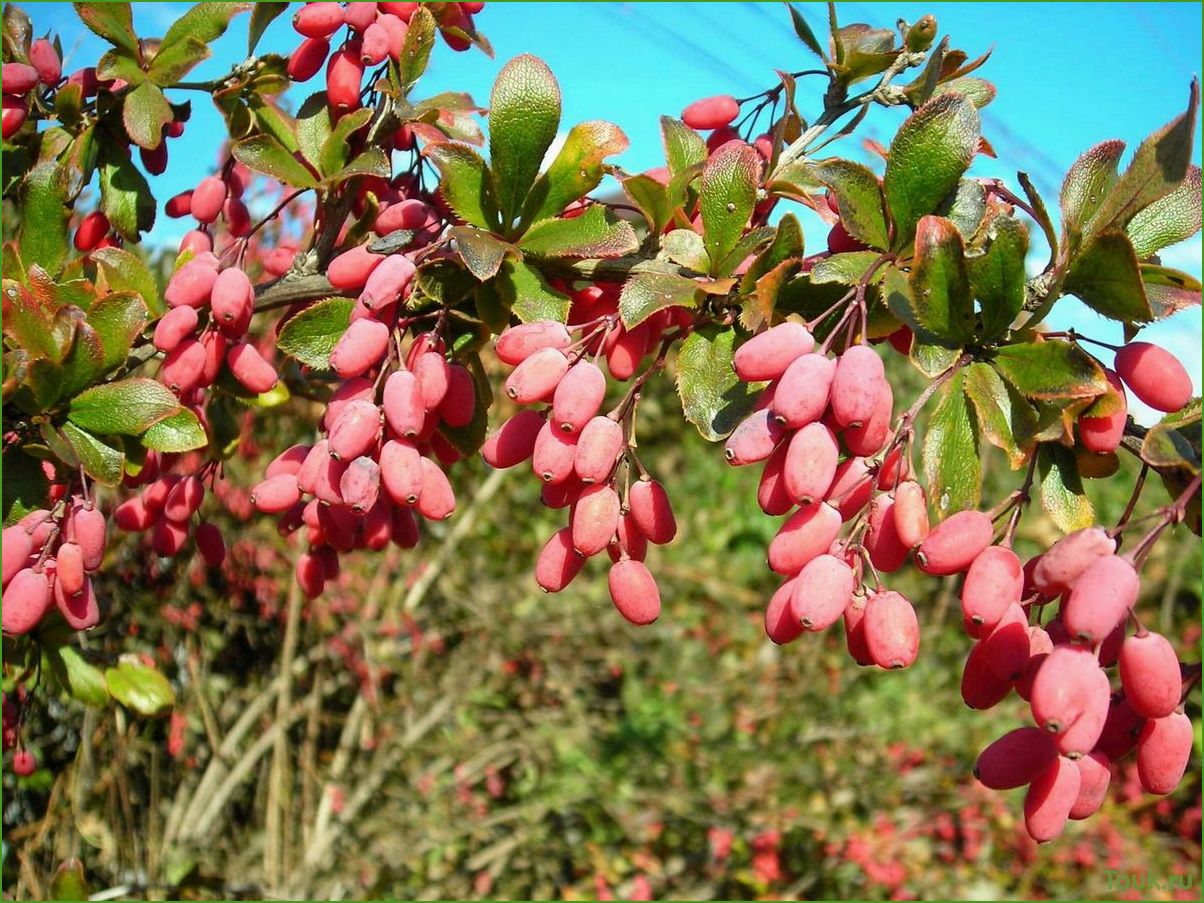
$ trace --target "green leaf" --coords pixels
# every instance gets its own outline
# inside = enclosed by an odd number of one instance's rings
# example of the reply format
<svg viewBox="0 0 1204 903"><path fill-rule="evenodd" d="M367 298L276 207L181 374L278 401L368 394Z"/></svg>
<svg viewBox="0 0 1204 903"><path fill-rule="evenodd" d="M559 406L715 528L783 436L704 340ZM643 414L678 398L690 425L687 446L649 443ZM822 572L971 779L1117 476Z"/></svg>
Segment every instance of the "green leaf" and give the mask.
<svg viewBox="0 0 1204 903"><path fill-rule="evenodd" d="M1165 285L1146 283L1146 292L1155 320L1161 320L1181 310L1201 304L1201 293Z"/></svg>
<svg viewBox="0 0 1204 903"><path fill-rule="evenodd" d="M967 243L975 236L987 212L986 199L986 190L978 180L962 178L958 183L957 188L946 197L937 208L936 213L952 221Z"/></svg>
<svg viewBox="0 0 1204 903"><path fill-rule="evenodd" d="M724 439L751 410L756 401L757 389L738 380L733 369L736 331L730 327L704 326L687 337L680 348L677 359L677 386L686 417L708 441L716 442Z"/></svg>
<svg viewBox="0 0 1204 903"><path fill-rule="evenodd" d="M650 234L660 234L672 218L673 210L668 193L668 187L655 179L645 174L639 174L620 179L623 189L647 221Z"/></svg>
<svg viewBox="0 0 1204 903"><path fill-rule="evenodd" d="M71 401L68 413L68 419L82 429L101 435L140 435L156 422L176 412L180 407L177 399L165 385L153 379L144 377L133 377L94 387L74 397Z"/></svg>
<svg viewBox="0 0 1204 903"><path fill-rule="evenodd" d="M1201 228L1201 167L1191 165L1182 183L1169 193L1137 213L1126 227L1126 232L1138 258L1145 258L1164 248L1185 240L1196 234Z"/></svg>
<svg viewBox="0 0 1204 903"><path fill-rule="evenodd" d="M64 422L61 428L62 435L70 444L86 473L101 485L115 486L121 481L124 470L125 456L123 450L112 446L69 422Z"/></svg>
<svg viewBox="0 0 1204 903"><path fill-rule="evenodd" d="M707 158L707 149L700 135L681 121L667 116L661 116L660 121L666 160L671 174L676 175L685 171L697 164L703 163Z"/></svg>
<svg viewBox="0 0 1204 903"><path fill-rule="evenodd" d="M279 181L296 188L307 188L317 186L317 180L305 165L296 159L280 142L268 135L260 134L236 142L232 148L233 156L253 170L267 175Z"/></svg>
<svg viewBox="0 0 1204 903"><path fill-rule="evenodd" d="M710 262L703 244L702 236L691 229L675 229L664 236L661 241L663 251L670 261L700 274L708 272L710 268Z"/></svg>
<svg viewBox="0 0 1204 903"><path fill-rule="evenodd" d="M388 178L391 174L391 166L388 156L383 149L374 146L368 148L352 160L338 172L324 180L323 185L334 185L351 178L362 176L375 176L381 178Z"/></svg>
<svg viewBox="0 0 1204 903"><path fill-rule="evenodd" d="M995 217L985 233L986 249L965 258L971 287L980 304L982 315L983 338L989 341L1005 334L1023 308L1025 296L1025 259L1028 248L1028 234L1023 225L1014 217L1002 215Z"/></svg>
<svg viewBox="0 0 1204 903"><path fill-rule="evenodd" d="M933 379L939 376L955 364L962 354L962 348L949 348L942 345L925 343L917 336L913 341L909 353L909 359L914 367L926 376Z"/></svg>
<svg viewBox="0 0 1204 903"><path fill-rule="evenodd" d="M76 308L63 308L59 316L69 313L75 322L74 331L75 335L73 343L62 363L63 379L61 391L64 396L72 395L95 383L105 370L105 352L101 338L93 327L83 321L84 313Z"/></svg>
<svg viewBox="0 0 1204 903"><path fill-rule="evenodd" d="M789 260L801 261L805 252L803 231L796 216L792 213L788 213L778 222L776 233L773 240L767 248L761 252L747 270L741 282L741 293L748 293L762 276Z"/></svg>
<svg viewBox="0 0 1204 903"><path fill-rule="evenodd" d="M559 214L570 203L584 196L598 186L604 174L602 162L606 157L622 153L629 145L627 137L617 125L603 121L592 121L576 125L570 131L561 149L546 172L538 178L527 198L522 221L530 223Z"/></svg>
<svg viewBox="0 0 1204 903"><path fill-rule="evenodd" d="M1068 533L1094 525L1094 510L1084 491L1073 451L1056 443L1043 443L1038 450L1038 482L1043 506L1054 522L1062 531Z"/></svg>
<svg viewBox="0 0 1204 903"><path fill-rule="evenodd" d="M116 46L135 54L139 53L139 41L133 29L131 4L118 2L94 2L90 3L74 3L73 5L79 17L90 30Z"/></svg>
<svg viewBox="0 0 1204 903"><path fill-rule="evenodd" d="M100 176L101 208L116 231L129 242L139 241L139 233L149 231L155 223L156 207L154 197L146 180L134 165L131 159L114 148L101 147L102 160L99 168Z"/></svg>
<svg viewBox="0 0 1204 903"><path fill-rule="evenodd" d="M166 714L175 704L175 694L169 682L158 670L135 661L125 660L116 666L105 670L104 675L110 695L124 706L145 717L154 717Z"/></svg>
<svg viewBox="0 0 1204 903"><path fill-rule="evenodd" d="M89 890L85 877L82 863L77 859L70 859L60 864L55 871L50 887L51 899L62 901L74 901L88 899Z"/></svg>
<svg viewBox="0 0 1204 903"><path fill-rule="evenodd" d="M160 47L148 70L151 80L162 86L173 85L198 64L210 56L211 52L207 45L225 33L233 16L249 9L256 4L237 2L202 2L194 5L182 16L173 23L162 40Z"/></svg>
<svg viewBox="0 0 1204 903"><path fill-rule="evenodd" d="M333 297L316 302L286 322L281 329L277 344L279 349L307 366L319 370L326 370L330 368L329 356L335 345L350 324L350 315L355 303L351 298Z"/></svg>
<svg viewBox="0 0 1204 903"><path fill-rule="evenodd" d="M424 154L434 162L440 173L440 189L446 201L455 213L468 223L490 231L497 226L497 202L490 173L480 155L473 149L461 144L445 143L426 147Z"/></svg>
<svg viewBox="0 0 1204 903"><path fill-rule="evenodd" d="M1163 469L1182 469L1194 475L1201 472L1201 400L1196 396L1181 410L1166 415L1147 432L1141 447L1141 459L1152 466Z"/></svg>
<svg viewBox="0 0 1204 903"><path fill-rule="evenodd" d="M455 243L457 251L468 269L478 280L485 282L495 276L507 254L514 251L514 247L488 232L470 227L461 226L452 228L449 234Z"/></svg>
<svg viewBox="0 0 1204 903"><path fill-rule="evenodd" d="M882 258L881 253L873 250L838 253L815 262L810 272L810 280L816 284L835 283L851 286L856 285ZM885 268L879 267L872 278L875 283L885 277Z"/></svg>
<svg viewBox="0 0 1204 903"><path fill-rule="evenodd" d="M109 693L103 672L86 661L74 647L70 646L45 647L46 659L50 665L56 678L65 691L75 699L91 707L102 708L109 704ZM58 897L55 899L84 899Z"/></svg>
<svg viewBox="0 0 1204 903"><path fill-rule="evenodd" d="M434 18L425 6L420 6L410 20L399 63L401 94L407 95L426 69L433 46L436 30L436 23Z"/></svg>
<svg viewBox="0 0 1204 903"><path fill-rule="evenodd" d="M889 242L889 232L885 214L883 196L877 177L867 168L856 162L834 158L815 165L816 178L831 189L837 199L840 211L841 222L851 236L872 248L887 249Z"/></svg>
<svg viewBox="0 0 1204 903"><path fill-rule="evenodd" d="M1110 318L1127 323L1142 323L1151 321L1154 317L1145 292L1140 269L1132 246L1124 234L1108 233L1098 237L1083 246L1073 259L1064 283L1065 292L1075 295L1094 310Z"/></svg>
<svg viewBox="0 0 1204 903"><path fill-rule="evenodd" d="M119 49L114 49L108 51L101 56L96 65L96 73L98 78L106 81L119 79L123 79L135 86L139 86L147 81L147 76L142 67L138 54Z"/></svg>
<svg viewBox="0 0 1204 903"><path fill-rule="evenodd" d="M3 333L18 346L34 356L60 361L67 350L63 345L62 339L52 328L52 318L47 309L28 291L14 280L5 279L3 285L4 302Z"/></svg>
<svg viewBox="0 0 1204 903"><path fill-rule="evenodd" d="M1107 391L1107 381L1099 364L1076 344L1060 340L1046 340L1038 342L1023 342L1003 347L996 352L993 363L997 370L1026 398L1047 401L1066 399L1092 398Z"/></svg>
<svg viewBox="0 0 1204 903"><path fill-rule="evenodd" d="M53 161L38 165L28 173L22 185L20 213L18 219L17 237L21 257L26 266L37 263L50 273L57 273L65 261L68 253L68 230L67 185L62 171Z"/></svg>
<svg viewBox="0 0 1204 903"><path fill-rule="evenodd" d="M321 158L322 149L332 130L328 106L325 91L309 96L296 113L296 131L298 147L304 157L316 168Z"/></svg>
<svg viewBox="0 0 1204 903"><path fill-rule="evenodd" d="M632 276L623 286L619 301L619 312L624 326L630 330L658 311L670 307L685 307L693 309L697 307L698 283L690 279L670 274L643 273Z"/></svg>
<svg viewBox="0 0 1204 903"><path fill-rule="evenodd" d="M142 437L143 444L146 448L164 452L183 452L205 447L208 443L205 429L194 412L185 408L152 425Z"/></svg>
<svg viewBox="0 0 1204 903"><path fill-rule="evenodd" d="M989 365L975 361L965 368L964 389L974 408L977 423L986 439L1005 453L1012 469L1017 469L1025 464L1034 448L1037 417L1035 409Z"/></svg>
<svg viewBox="0 0 1204 903"><path fill-rule="evenodd" d="M511 259L505 262L498 276L498 287L505 304L523 323L546 319L556 320L563 323L567 321L571 300L551 288L541 274L523 261Z"/></svg>
<svg viewBox="0 0 1204 903"><path fill-rule="evenodd" d="M1096 213L1118 179L1118 165L1125 147L1124 141L1114 139L1099 143L1082 154L1071 167L1064 180L1060 197L1063 227L1070 233L1081 233L1084 227Z"/></svg>
<svg viewBox="0 0 1204 903"><path fill-rule="evenodd" d="M618 219L604 205L592 205L582 215L571 218L543 220L529 229L518 243L525 253L540 257L569 258L613 258L637 251L639 244L634 231L628 223Z"/></svg>
<svg viewBox="0 0 1204 903"><path fill-rule="evenodd" d="M974 76L966 76L953 79L937 86L936 94L956 93L969 99L975 107L981 109L993 101L997 93L995 86L988 80Z"/></svg>
<svg viewBox="0 0 1204 903"><path fill-rule="evenodd" d="M254 55L255 49L264 32L270 23L288 9L289 2L257 2L253 4L248 33L248 56Z"/></svg>
<svg viewBox="0 0 1204 903"><path fill-rule="evenodd" d="M131 140L141 148L150 149L157 148L163 139L163 127L173 120L174 114L160 87L145 81L126 95L123 107L123 125Z"/></svg>
<svg viewBox="0 0 1204 903"><path fill-rule="evenodd" d="M941 520L956 512L977 508L980 500L982 474L980 461L978 429L968 405L963 385L964 373L958 372L940 391L940 399L928 422L923 441L922 456L929 500Z"/></svg>
<svg viewBox="0 0 1204 903"><path fill-rule="evenodd" d="M342 169L347 162L350 150L350 139L353 134L365 126L372 119L373 111L367 107L350 112L340 117L330 134L323 143L319 159L319 171L325 176L332 175Z"/></svg>
<svg viewBox="0 0 1204 903"><path fill-rule="evenodd" d="M787 3L795 33L806 46L822 60L826 62L827 57L819 41L813 31L803 17L791 4Z"/></svg>
<svg viewBox="0 0 1204 903"><path fill-rule="evenodd" d="M548 66L541 60L529 54L523 54L513 59L502 68L492 90L490 102L490 158L503 225L507 230L522 207L524 201L538 174L544 155L555 138L561 115L561 95L559 87Z"/></svg>
<svg viewBox="0 0 1204 903"><path fill-rule="evenodd" d="M721 148L709 157L703 170L700 191L700 209L704 230L704 244L712 264L711 275L718 275L718 266L736 246L748 223L756 203L756 194L761 172L761 160L755 149L747 144L733 144Z"/></svg>
<svg viewBox="0 0 1204 903"><path fill-rule="evenodd" d="M297 135L297 121L281 110L274 100L265 98L257 93L248 97L248 107L260 130L274 138L291 153L299 150L300 146Z"/></svg>
<svg viewBox="0 0 1204 903"><path fill-rule="evenodd" d="M105 280L110 291L116 293L133 292L140 296L147 310L156 317L164 311L155 279L146 265L142 260L130 252L120 248L103 248L91 252L90 257L104 273Z"/></svg>
<svg viewBox="0 0 1204 903"><path fill-rule="evenodd" d="M1137 213L1173 191L1186 177L1190 162L1197 110L1199 103L1199 83L1194 79L1190 87L1188 108L1184 113L1150 135L1138 148L1127 169L1111 188L1096 214L1084 229L1084 238L1124 229Z"/></svg>
<svg viewBox="0 0 1204 903"><path fill-rule="evenodd" d="M49 483L40 462L25 452L15 443L4 449L2 469L3 522L7 527L30 512L46 505Z"/></svg>
<svg viewBox="0 0 1204 903"><path fill-rule="evenodd" d="M894 246L903 248L910 240L921 217L934 211L940 203L957 185L976 152L981 134L978 113L970 101L958 94L945 94L933 98L924 104L904 122L891 143L883 186L889 212L895 224Z"/></svg>
<svg viewBox="0 0 1204 903"><path fill-rule="evenodd" d="M911 309L915 320L925 332L954 345L963 345L973 337L975 326L973 299L966 267L961 237L951 221L937 216L924 216L917 226L915 240L915 255L910 281Z"/></svg>

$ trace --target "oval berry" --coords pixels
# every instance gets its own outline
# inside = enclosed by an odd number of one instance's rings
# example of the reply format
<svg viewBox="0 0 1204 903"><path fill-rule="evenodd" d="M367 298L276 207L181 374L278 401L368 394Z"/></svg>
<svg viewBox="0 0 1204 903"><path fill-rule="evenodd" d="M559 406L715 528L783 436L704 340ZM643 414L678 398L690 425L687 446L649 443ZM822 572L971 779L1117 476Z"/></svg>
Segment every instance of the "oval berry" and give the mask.
<svg viewBox="0 0 1204 903"><path fill-rule="evenodd" d="M651 543L662 545L671 542L676 535L677 526L675 517L669 497L662 484L655 480L639 479L630 488L628 498L628 506L635 523Z"/></svg>
<svg viewBox="0 0 1204 903"><path fill-rule="evenodd" d="M1178 785L1186 769L1192 748L1194 732L1191 720L1183 712L1175 712L1165 717L1147 720L1138 737L1136 759L1139 779L1147 792L1162 795L1172 792Z"/></svg>
<svg viewBox="0 0 1204 903"><path fill-rule="evenodd" d="M586 488L580 495L571 515L572 536L574 548L584 556L590 557L603 551L617 531L620 518L620 500L616 491L609 484L595 484Z"/></svg>
<svg viewBox="0 0 1204 903"><path fill-rule="evenodd" d="M571 434L567 435L552 426L551 421L545 421L537 434L532 456L532 470L544 483L560 483L569 479L574 473L577 436Z"/></svg>
<svg viewBox="0 0 1204 903"><path fill-rule="evenodd" d="M896 533L901 543L909 548L916 548L928 534L930 527L926 497L923 488L915 480L903 480L896 488L894 494L895 501L892 509Z"/></svg>
<svg viewBox="0 0 1204 903"><path fill-rule="evenodd" d="M830 402L832 411L838 424L843 427L862 425L870 419L878 406L886 381L883 363L877 353L868 345L854 345L846 350L837 361L832 381Z"/></svg>
<svg viewBox="0 0 1204 903"><path fill-rule="evenodd" d="M825 497L835 477L840 451L835 436L823 423L811 423L796 432L790 441L783 469L786 490L797 503L806 504Z"/></svg>
<svg viewBox="0 0 1204 903"><path fill-rule="evenodd" d="M1023 586L1023 571L1019 558L1011 549L1000 546L988 546L973 560L966 575L961 594L963 616L975 624L992 630L1012 605L1020 603ZM896 498L896 510L900 502Z"/></svg>
<svg viewBox="0 0 1204 903"><path fill-rule="evenodd" d="M394 440L389 440L382 446L379 458L381 480L389 496L399 505L413 505L417 503L423 489L423 471L421 463L422 457L416 448L409 442Z"/></svg>
<svg viewBox="0 0 1204 903"><path fill-rule="evenodd" d="M632 624L641 626L653 623L660 616L661 602L656 580L642 562L626 559L611 565L608 577L608 586L613 603L623 617Z"/></svg>
<svg viewBox="0 0 1204 903"><path fill-rule="evenodd" d="M560 430L567 433L578 433L598 412L606 392L606 379L601 369L589 361L582 360L569 368L556 387L553 397L552 418Z"/></svg>
<svg viewBox="0 0 1204 903"><path fill-rule="evenodd" d="M790 603L792 614L805 630L818 632L825 630L841 618L852 597L855 581L854 571L845 561L826 553L816 557L806 564L799 574Z"/></svg>
<svg viewBox="0 0 1204 903"><path fill-rule="evenodd" d="M1043 595L1051 598L1064 592L1098 559L1114 553L1117 544L1102 527L1094 526L1073 532L1055 543L1038 558L1032 570L1032 587Z"/></svg>
<svg viewBox="0 0 1204 903"><path fill-rule="evenodd" d="M789 320L751 338L737 349L733 357L733 367L738 377L745 382L757 382L778 379L797 358L812 351L815 345L814 338L804 325Z"/></svg>
<svg viewBox="0 0 1204 903"><path fill-rule="evenodd" d="M1102 642L1124 620L1135 603L1140 589L1140 580L1132 565L1125 559L1115 555L1109 555L1096 560L1075 580L1061 608L1061 619L1072 637L1085 640L1093 645Z"/></svg>
<svg viewBox="0 0 1204 903"><path fill-rule="evenodd" d="M497 431L488 437L482 448L482 456L489 465L497 469L504 469L515 466L531 458L537 436L544 423L544 417L538 411L527 409L518 412L505 421ZM575 465L580 452L580 440L575 455Z"/></svg>
<svg viewBox="0 0 1204 903"><path fill-rule="evenodd" d="M505 383L505 391L508 396L519 404L529 404L545 400L552 396L561 380L569 369L568 359L559 348L547 347L534 352L520 363L508 377Z"/></svg>
<svg viewBox="0 0 1204 903"><path fill-rule="evenodd" d="M0 616L3 632L12 635L26 634L35 629L52 603L52 593L49 577L45 571L25 568L18 571L3 590L3 598L0 604Z"/></svg>
<svg viewBox="0 0 1204 903"><path fill-rule="evenodd" d="M991 543L993 528L990 517L980 511L962 511L954 514L931 530L917 549L916 561L921 571L934 576L946 576L966 570L980 553Z"/></svg>
<svg viewBox="0 0 1204 903"><path fill-rule="evenodd" d="M1052 764L1058 754L1054 741L1047 733L1035 727L1020 727L1009 732L991 743L979 756L974 767L974 775L984 786L994 790L1004 790L1013 789L1031 783Z"/></svg>
<svg viewBox="0 0 1204 903"><path fill-rule="evenodd" d="M1066 645L1055 647L1043 662L1033 678L1030 703L1034 719L1038 726L1052 733L1058 733L1067 729L1079 718L1089 703L1096 688L1096 675L1100 670L1095 655L1082 647Z"/></svg>
<svg viewBox="0 0 1204 903"><path fill-rule="evenodd" d="M1031 838L1039 843L1050 842L1061 833L1079 793L1081 780L1079 770L1072 760L1064 756L1059 756L1034 780L1026 794L1024 804L1025 829Z"/></svg>
<svg viewBox="0 0 1204 903"><path fill-rule="evenodd" d="M389 327L384 323L369 319L362 319L352 322L337 342L330 355L331 368L341 377L346 378L360 375L381 361L387 349L390 336Z"/></svg>
<svg viewBox="0 0 1204 903"><path fill-rule="evenodd" d="M1179 660L1170 642L1160 634L1151 632L1143 635L1133 635L1123 641L1118 659L1120 679L1129 703L1138 715L1148 718L1159 718L1169 716L1181 702L1182 682Z"/></svg>
<svg viewBox="0 0 1204 903"><path fill-rule="evenodd" d="M523 324L509 328L498 337L495 347L496 354L502 362L512 366L517 366L537 351L548 348L565 350L573 343L568 330L562 323L551 320L544 320Z"/></svg>
<svg viewBox="0 0 1204 903"><path fill-rule="evenodd" d="M1178 411L1191 399L1193 390L1191 378L1180 361L1167 350L1146 342L1130 342L1117 352L1115 360L1115 370L1123 382L1144 403L1157 410L1168 413Z"/></svg>
<svg viewBox="0 0 1204 903"><path fill-rule="evenodd" d="M683 122L692 129L705 130L719 129L732 123L739 114L740 105L732 95L717 95L696 100L684 109L681 116Z"/></svg>
<svg viewBox="0 0 1204 903"><path fill-rule="evenodd" d="M1069 819L1074 820L1084 820L1099 810L1106 798L1111 776L1110 759L1100 751L1094 751L1073 760L1080 773L1080 787L1078 795L1069 812Z"/></svg>
<svg viewBox="0 0 1204 903"><path fill-rule="evenodd" d="M787 580L775 591L766 608L764 619L764 627L767 637L777 645L786 645L798 638L803 632L803 627L792 612L792 601L798 577Z"/></svg>
<svg viewBox="0 0 1204 903"><path fill-rule="evenodd" d="M542 549L535 564L535 577L538 584L545 592L554 593L559 592L569 585L583 567L585 559L573 548L572 531L568 526L554 533Z"/></svg>
<svg viewBox="0 0 1204 903"><path fill-rule="evenodd" d="M913 663L918 653L920 637L918 619L913 606L902 594L892 591L870 593L865 608L864 625L867 648L875 664L884 669L902 669Z"/></svg>
<svg viewBox="0 0 1204 903"><path fill-rule="evenodd" d="M792 363L781 377L769 408L778 422L791 429L797 429L820 419L828 405L829 393L836 365L830 358L816 353L809 353L801 356Z"/></svg>

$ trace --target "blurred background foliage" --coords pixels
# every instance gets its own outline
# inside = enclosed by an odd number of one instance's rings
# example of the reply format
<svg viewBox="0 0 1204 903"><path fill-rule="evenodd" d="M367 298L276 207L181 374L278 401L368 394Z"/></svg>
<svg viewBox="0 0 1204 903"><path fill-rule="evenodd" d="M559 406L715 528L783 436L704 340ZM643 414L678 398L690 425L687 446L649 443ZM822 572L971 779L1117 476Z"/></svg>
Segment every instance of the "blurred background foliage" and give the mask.
<svg viewBox="0 0 1204 903"><path fill-rule="evenodd" d="M270 457L295 440L303 418L261 418L230 461L219 490L232 551L220 575L183 556L173 565L126 541L98 593L112 610L84 641L94 651L139 648L173 678L179 699L174 716L150 722L57 699L35 709L25 733L41 765L29 779L4 778L4 895L39 898L111 891L105 898L677 898L1198 898L1199 888L1154 887L1155 880L1200 877L1200 739L1184 782L1168 799L1143 796L1130 759L1115 775L1102 813L1040 849L1023 834L1020 792L986 792L970 775L974 758L989 741L1027 720L1027 706L1014 695L989 713L965 709L957 688L969 642L961 630L956 584L905 571L885 579L916 602L924 628L919 662L898 674L858 668L847 658L840 627L779 649L764 638L761 613L776 584L763 553L778 524L755 505L756 468L733 469L682 420L669 376L650 382L639 415L640 454L671 491L682 530L674 544L650 550L665 609L652 628L629 628L608 601L603 565L593 561L563 594L544 595L531 577L533 558L564 517L541 506L537 482L521 468L493 474L479 460L457 470L458 515L432 528L418 549L352 556L336 584L312 604L291 590L292 546L251 515L246 490ZM1143 575L1141 617L1196 661L1200 638L1200 543L1180 527L1161 540ZM1117 521L1137 474L1127 457L1118 476L1088 485L1101 523ZM1021 521L1017 551L1030 555L1057 537L1036 503ZM991 454L984 497L991 503L1020 482L1000 454ZM888 365L902 407L919 393L921 379L893 354ZM1150 878L1149 887L1124 891L1108 870ZM1151 480L1138 512L1166 503L1165 491ZM1198 690L1187 708L1199 730Z"/></svg>

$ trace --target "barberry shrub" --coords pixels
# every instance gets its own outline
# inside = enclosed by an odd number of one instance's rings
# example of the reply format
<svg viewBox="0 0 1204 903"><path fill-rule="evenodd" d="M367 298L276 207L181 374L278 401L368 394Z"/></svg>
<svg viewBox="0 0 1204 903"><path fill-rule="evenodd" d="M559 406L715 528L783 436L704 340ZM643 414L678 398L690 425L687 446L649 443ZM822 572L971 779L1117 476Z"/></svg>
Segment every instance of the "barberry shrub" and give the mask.
<svg viewBox="0 0 1204 903"><path fill-rule="evenodd" d="M976 156L993 153L979 113L997 90L978 73L989 61L951 48L931 16L893 30L833 23L825 46L791 10L799 40L822 68L789 74L753 98L706 97L661 120L666 166L634 173L611 161L629 142L613 123L574 124L549 164L542 164L561 127L561 88L544 62L525 54L503 65L485 109L464 93L415 94L438 37L453 51L491 48L473 22L483 3L309 3L292 11L298 46L289 57L255 53L259 37L289 4L198 3L158 39L135 34L129 4L77 3L82 24L113 46L94 65L62 76L60 40L36 39L29 16L10 3L3 18L4 649L6 746L18 774L37 768L20 735L23 711L48 692L158 716L173 707L172 683L138 656L105 662L80 654L74 635L103 623L109 603L92 588L115 532L140 535L149 556L192 557L218 575L228 566L222 532L208 516L247 417L305 418L306 440L278 451L250 490L250 502L289 538L299 590L312 599L339 575L342 556L419 545L423 524L453 517L465 486L448 479L458 461L480 453L492 468L529 466L546 505L567 515L530 567L544 591L567 591L589 558L607 553L609 590L619 617L641 626L663 617L651 546L677 537L672 474L650 474L636 447L642 387L666 371L675 377L684 417L734 465L762 468L756 504L781 523L766 558L782 582L764 612L768 640L784 645L840 624L856 664L905 669L923 652L915 600L886 585L909 562L932 578L958 577L969 649L961 685L966 705L986 710L1015 691L1030 704L1035 725L1015 728L982 753L976 773L988 788L1026 787L1025 827L1040 842L1099 808L1113 761L1133 752L1144 789L1165 795L1183 776L1194 734L1182 708L1201 671L1141 623L1141 566L1158 537L1181 522L1200 533L1200 402L1180 361L1138 335L1143 327L1200 301L1200 282L1159 262L1158 251L1200 230L1200 170L1190 164L1199 93L1193 81L1185 111L1142 142L1122 169L1123 142L1109 139L1084 152L1064 178L1059 220L1022 172L1016 186L972 174ZM188 192L156 199L144 174L165 172L198 90L211 96L229 128L214 170ZM1133 501L1156 473L1170 496L1154 517L1099 525L1081 480L1115 473L1122 452L1143 462ZM831 153L874 107L908 111L876 169ZM211 83L186 80L235 15L250 14L248 57ZM1066 295L1125 328L1121 348L1042 324ZM139 242L161 215L191 221L165 280L149 268ZM1063 537L1026 563L1011 548L1018 524L1037 498ZM1018 478L1002 499L981 498L983 443L998 448ZM889 374L904 362L929 380L915 399L896 399ZM1127 392L1167 416L1147 430L1129 419ZM804 243L802 207L830 230L819 251ZM824 80L821 110L799 111L804 78ZM624 192L621 201L596 196L606 175ZM1029 276L1030 242L1048 262Z"/></svg>

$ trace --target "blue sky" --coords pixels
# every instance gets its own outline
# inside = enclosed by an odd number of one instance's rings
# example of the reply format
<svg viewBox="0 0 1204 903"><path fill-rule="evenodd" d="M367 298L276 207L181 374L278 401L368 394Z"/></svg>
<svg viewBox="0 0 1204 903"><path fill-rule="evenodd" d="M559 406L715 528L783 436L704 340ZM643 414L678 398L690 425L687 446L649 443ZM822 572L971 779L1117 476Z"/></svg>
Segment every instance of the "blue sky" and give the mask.
<svg viewBox="0 0 1204 903"><path fill-rule="evenodd" d="M998 162L979 158L972 174L1003 177L1015 186L1015 170L1028 171L1054 211L1061 176L1082 150L1105 138L1123 138L1133 148L1145 135L1184 109L1190 77L1200 71L1202 8L1199 3L850 3L837 4L840 20L890 27L899 15L911 21L930 11L937 16L941 32L973 57L994 44L994 55L979 73L995 82L1001 93L984 112L984 131L1000 155ZM563 85L565 127L586 119L608 119L621 125L633 147L617 161L633 171L662 163L657 118L662 113L678 114L691 99L717 93L749 95L774 84L773 69L801 70L817 62L794 36L784 7L777 3L490 3L476 20L497 51L493 61L476 51L456 55L440 44L416 95L465 89L484 104L499 66L521 51L543 56ZM215 166L221 120L203 95L191 95L195 114L184 139L171 145L173 165L152 183L162 198L195 183ZM81 27L67 3L29 3L36 31L59 31L71 67L93 62L106 45ZM1198 308L1147 330L1147 336L1178 353L1190 369L1199 393L1201 316ZM214 58L195 71L198 78L218 76L245 47L247 17L242 15L218 45ZM188 5L179 3L135 3L135 26L141 35L161 35ZM1098 338L1119 340L1119 333L1076 302L1061 304L1051 322L1060 327L1073 325ZM905 111L875 109L858 134L888 142ZM1201 275L1200 236L1166 252L1163 262ZM284 15L269 28L260 51L289 53L298 40ZM810 78L799 90L803 114L816 110L824 80ZM802 3L797 6L820 35L827 19L823 3ZM174 242L182 230L180 222L162 219L151 240ZM847 140L831 152L862 157L858 140ZM811 246L821 245L823 232L808 233Z"/></svg>

